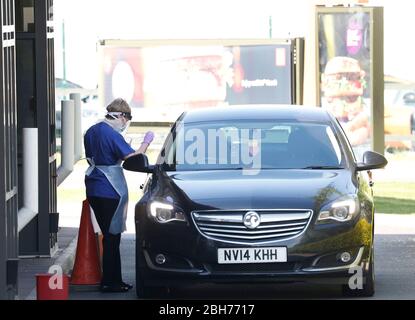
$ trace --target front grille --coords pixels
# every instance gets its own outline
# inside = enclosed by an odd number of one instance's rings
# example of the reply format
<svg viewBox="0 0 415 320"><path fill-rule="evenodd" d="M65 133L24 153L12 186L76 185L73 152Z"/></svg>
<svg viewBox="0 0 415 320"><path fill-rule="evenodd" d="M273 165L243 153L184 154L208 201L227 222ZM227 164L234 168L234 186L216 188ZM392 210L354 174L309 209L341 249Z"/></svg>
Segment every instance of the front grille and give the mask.
<svg viewBox="0 0 415 320"><path fill-rule="evenodd" d="M192 217L200 233L204 236L211 239L232 243L251 244L255 244L286 240L286 239L295 237L301 234L306 228L312 216L312 210L240 210L206 211L196 211L192 212ZM244 215L250 211L255 211L260 217L261 224L254 229L249 229L244 225L243 220Z"/></svg>

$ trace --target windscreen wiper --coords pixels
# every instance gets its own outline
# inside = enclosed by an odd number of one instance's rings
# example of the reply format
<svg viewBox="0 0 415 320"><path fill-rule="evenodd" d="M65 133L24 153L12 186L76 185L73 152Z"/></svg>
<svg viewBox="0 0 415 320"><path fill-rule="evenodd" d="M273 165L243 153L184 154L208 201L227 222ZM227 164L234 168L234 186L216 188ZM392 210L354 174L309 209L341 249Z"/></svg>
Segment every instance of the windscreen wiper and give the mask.
<svg viewBox="0 0 415 320"><path fill-rule="evenodd" d="M338 166L308 166L301 169L308 170L328 170L332 169L330 170L340 169L344 169L344 167Z"/></svg>
<svg viewBox="0 0 415 320"><path fill-rule="evenodd" d="M250 168L238 167L222 167L218 168L212 167L213 168L203 169L201 170L219 170L217 171L224 170L241 170L248 169Z"/></svg>

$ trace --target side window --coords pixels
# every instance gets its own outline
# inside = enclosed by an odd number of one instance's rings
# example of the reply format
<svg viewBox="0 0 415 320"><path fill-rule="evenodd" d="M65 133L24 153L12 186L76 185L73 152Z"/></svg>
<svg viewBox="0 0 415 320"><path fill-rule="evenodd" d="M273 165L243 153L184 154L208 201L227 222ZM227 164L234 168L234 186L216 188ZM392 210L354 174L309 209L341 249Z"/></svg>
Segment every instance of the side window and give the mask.
<svg viewBox="0 0 415 320"><path fill-rule="evenodd" d="M346 144L345 146L346 152L352 156L353 160L355 163L357 162L356 157L354 153L350 143L349 140L348 140L343 128L338 120L338 119L335 118L338 126L339 128L339 133L341 134L342 138L341 140L345 142Z"/></svg>
<svg viewBox="0 0 415 320"><path fill-rule="evenodd" d="M173 165L175 162L175 152L176 154L175 144L170 144L170 148L168 148L168 151L166 155L165 156L165 163L170 164L168 165Z"/></svg>
<svg viewBox="0 0 415 320"><path fill-rule="evenodd" d="M175 145L173 142L174 132L175 128L173 127L172 129L167 136L167 137L161 150L157 159L157 164L162 164L164 163L169 164L173 164L174 162L175 149Z"/></svg>

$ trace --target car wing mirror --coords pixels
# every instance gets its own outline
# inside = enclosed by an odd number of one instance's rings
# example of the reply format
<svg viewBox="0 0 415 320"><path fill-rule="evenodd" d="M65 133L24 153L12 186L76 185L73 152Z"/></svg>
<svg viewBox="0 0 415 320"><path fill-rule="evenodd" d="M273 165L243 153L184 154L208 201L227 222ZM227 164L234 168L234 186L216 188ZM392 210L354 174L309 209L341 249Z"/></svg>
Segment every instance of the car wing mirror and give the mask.
<svg viewBox="0 0 415 320"><path fill-rule="evenodd" d="M382 155L376 152L370 151L368 151L364 153L363 157L363 161L362 163L358 163L356 169L358 171L366 171L376 169L384 168L388 163L387 159Z"/></svg>
<svg viewBox="0 0 415 320"><path fill-rule="evenodd" d="M152 173L154 169L154 166L149 165L148 159L146 155L144 154L138 154L128 158L124 161L123 166L124 169L129 171L140 172Z"/></svg>

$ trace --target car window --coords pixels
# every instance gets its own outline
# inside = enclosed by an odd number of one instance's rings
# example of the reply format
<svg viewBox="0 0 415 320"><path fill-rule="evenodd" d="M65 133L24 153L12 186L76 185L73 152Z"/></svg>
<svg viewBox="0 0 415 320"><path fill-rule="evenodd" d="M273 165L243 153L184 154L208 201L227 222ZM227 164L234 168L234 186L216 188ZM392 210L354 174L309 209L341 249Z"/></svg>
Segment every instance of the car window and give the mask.
<svg viewBox="0 0 415 320"><path fill-rule="evenodd" d="M257 122L243 121L230 123L224 122L214 123L207 122L187 124L178 128L174 141L166 147L164 162L169 169L180 170L238 169L243 168L274 169L298 169L318 167L343 167L345 162L342 150L335 133L330 125L326 123L302 122L279 122L274 120Z"/></svg>

